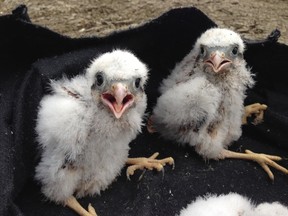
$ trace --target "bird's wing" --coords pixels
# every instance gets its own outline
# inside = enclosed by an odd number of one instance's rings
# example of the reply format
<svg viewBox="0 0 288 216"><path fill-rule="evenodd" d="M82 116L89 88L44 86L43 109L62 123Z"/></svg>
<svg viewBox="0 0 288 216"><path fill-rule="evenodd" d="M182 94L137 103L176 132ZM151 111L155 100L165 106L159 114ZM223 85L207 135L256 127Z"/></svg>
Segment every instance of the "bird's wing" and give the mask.
<svg viewBox="0 0 288 216"><path fill-rule="evenodd" d="M79 75L70 80L64 76L62 79L56 81L54 80L50 80L50 83L52 91L54 94L61 95L65 97L69 96L72 97L76 98L83 101L84 100L88 100L90 99L90 95L89 88L87 88L88 83L86 78L83 76Z"/></svg>
<svg viewBox="0 0 288 216"><path fill-rule="evenodd" d="M87 111L84 104L77 99L69 95L65 97L57 94L53 94L44 97L41 102L38 114L36 130L38 135L38 139L40 144L43 148L57 148L63 152L68 152L72 155L67 156L72 159L76 157L81 152L84 147L85 142L82 141L87 138L89 131L89 120Z"/></svg>
<svg viewBox="0 0 288 216"><path fill-rule="evenodd" d="M156 105L153 111L153 124L156 130L163 126L167 129L177 130L188 129L197 130L207 121L215 115L220 102L221 96L219 91L210 83L203 77L196 77L186 82L180 83L177 85L172 87L159 97Z"/></svg>
<svg viewBox="0 0 288 216"><path fill-rule="evenodd" d="M195 58L195 54L193 50L186 56L185 56L183 60L177 64L168 77L162 81L162 83L160 87L160 91L162 94L171 88L176 85L178 85L183 82L185 82L191 79L191 77L194 73Z"/></svg>

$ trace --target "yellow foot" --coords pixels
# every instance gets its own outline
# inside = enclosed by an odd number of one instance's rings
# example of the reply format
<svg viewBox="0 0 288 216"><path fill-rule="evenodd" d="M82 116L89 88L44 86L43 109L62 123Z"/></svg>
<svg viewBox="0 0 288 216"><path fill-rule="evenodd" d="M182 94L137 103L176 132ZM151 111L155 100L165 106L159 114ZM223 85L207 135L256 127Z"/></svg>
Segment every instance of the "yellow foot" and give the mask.
<svg viewBox="0 0 288 216"><path fill-rule="evenodd" d="M90 203L88 206L88 211L84 209L81 205L76 199L74 196L71 196L66 202L65 204L72 209L81 216L97 216L97 215L95 210Z"/></svg>
<svg viewBox="0 0 288 216"><path fill-rule="evenodd" d="M283 159L279 156L255 153L249 150L245 150L245 153L252 156L250 157L261 166L265 171L268 175L271 180L274 180L274 176L269 167L270 166L284 173L284 174L288 174L288 170L285 168L276 163L275 161L279 161Z"/></svg>
<svg viewBox="0 0 288 216"><path fill-rule="evenodd" d="M269 155L260 153L255 153L249 150L245 150L245 153L240 153L227 150L224 150L222 154L223 157L226 158L234 158L241 159L252 160L258 163L265 171L268 175L269 177L272 181L274 180L274 176L269 167L270 166L284 173L284 174L288 174L288 170L285 168L276 163L275 161L279 161L283 159L282 158L278 156L273 155Z"/></svg>
<svg viewBox="0 0 288 216"><path fill-rule="evenodd" d="M139 169L142 170L145 168L149 170L151 170L155 169L158 171L164 170L163 169L163 168L167 163L171 165L173 165L173 170L174 168L174 160L172 157L168 157L163 159L157 160L159 159L154 159L160 154L157 152L148 158L143 157L135 158L128 158L127 163L127 164L132 165L128 167L126 171L127 178L130 180L130 176L134 174L135 170Z"/></svg>
<svg viewBox="0 0 288 216"><path fill-rule="evenodd" d="M157 132L155 128L153 126L152 116L151 115L148 119L147 124L147 131L150 133L156 133Z"/></svg>
<svg viewBox="0 0 288 216"><path fill-rule="evenodd" d="M267 108L267 105L258 103L254 103L254 104L249 105L245 107L245 111L244 115L242 119L242 125L247 124L247 118L252 116L253 114L255 117L255 118L252 123L256 125L262 122L264 117L264 112Z"/></svg>

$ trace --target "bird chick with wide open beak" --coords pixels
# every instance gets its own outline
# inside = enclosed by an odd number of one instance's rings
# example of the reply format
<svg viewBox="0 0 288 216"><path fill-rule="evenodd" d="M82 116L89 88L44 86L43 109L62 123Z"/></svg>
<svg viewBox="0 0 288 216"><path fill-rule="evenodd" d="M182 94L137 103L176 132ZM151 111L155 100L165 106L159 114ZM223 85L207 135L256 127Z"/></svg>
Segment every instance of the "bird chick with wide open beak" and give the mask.
<svg viewBox="0 0 288 216"><path fill-rule="evenodd" d="M205 64L210 66L216 74L224 70L227 66L231 64L233 62L228 58L226 57L225 52L217 50L215 51L211 51L213 52L208 53L208 59L204 61Z"/></svg>
<svg viewBox="0 0 288 216"><path fill-rule="evenodd" d="M111 85L111 89L101 94L101 99L104 104L108 106L116 118L119 119L123 114L134 102L134 95L129 92L127 85L119 82L118 83L114 83Z"/></svg>

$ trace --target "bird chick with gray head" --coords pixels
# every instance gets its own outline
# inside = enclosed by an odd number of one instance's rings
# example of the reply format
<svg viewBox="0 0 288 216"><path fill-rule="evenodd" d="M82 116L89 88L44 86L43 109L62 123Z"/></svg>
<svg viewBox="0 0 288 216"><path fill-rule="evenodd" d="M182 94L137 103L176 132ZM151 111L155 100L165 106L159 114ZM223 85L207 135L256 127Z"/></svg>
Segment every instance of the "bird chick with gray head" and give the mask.
<svg viewBox="0 0 288 216"><path fill-rule="evenodd" d="M255 113L259 121L263 116L263 112L268 106L257 103L247 107L250 113L245 113L244 101L247 88L251 88L254 84L253 76L247 66L243 57L245 46L239 34L231 30L219 28L212 28L203 33L196 42L191 52L179 63L168 77L163 82L160 88L161 96L159 97L150 119L150 130L153 129L160 133L163 137L176 141L181 144L186 144L195 147L196 152L206 159L240 158L244 159L257 161L269 175L272 180L274 177L267 164L288 174L288 170L275 163L274 160L280 160L280 157L260 154L256 154L247 150L246 154L233 152L226 149L235 141L238 140L242 133L241 124L247 119L243 118Z"/></svg>
<svg viewBox="0 0 288 216"><path fill-rule="evenodd" d="M129 144L141 130L142 122L147 103L144 87L148 77L148 70L145 64L128 51L116 50L111 52L105 53L94 59L83 75L79 75L71 79L64 78L56 81L51 81L52 94L44 96L40 103L36 127L38 137L39 147L42 153L40 161L36 168L35 178L42 184L42 193L50 200L70 207L81 215L97 215L94 209L90 204L87 211L79 204L74 195L78 198L89 195L99 194L111 184L119 174L128 159ZM137 168L145 168L149 164L149 169L156 168L160 171L167 162L173 162L171 158L159 160L154 159L142 166L136 164Z"/></svg>

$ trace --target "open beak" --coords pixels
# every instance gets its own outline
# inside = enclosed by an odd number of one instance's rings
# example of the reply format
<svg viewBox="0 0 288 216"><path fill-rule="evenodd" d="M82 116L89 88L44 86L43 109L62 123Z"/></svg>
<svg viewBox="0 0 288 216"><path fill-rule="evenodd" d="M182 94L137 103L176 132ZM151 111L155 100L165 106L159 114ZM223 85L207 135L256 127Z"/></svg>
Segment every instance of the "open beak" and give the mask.
<svg viewBox="0 0 288 216"><path fill-rule="evenodd" d="M128 90L127 86L121 83L115 83L111 86L111 90L102 93L101 98L102 102L109 107L112 112L117 119L119 119L128 108L132 105L134 101L134 97Z"/></svg>
<svg viewBox="0 0 288 216"><path fill-rule="evenodd" d="M216 73L220 72L228 65L232 63L231 59L225 58L225 54L223 52L215 51L217 52L213 52L210 54L210 58L205 61L205 64L207 64L212 67L213 71Z"/></svg>

